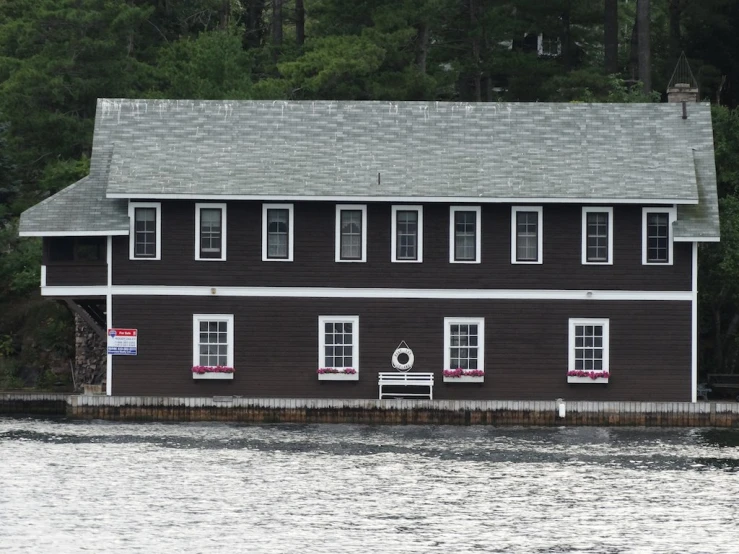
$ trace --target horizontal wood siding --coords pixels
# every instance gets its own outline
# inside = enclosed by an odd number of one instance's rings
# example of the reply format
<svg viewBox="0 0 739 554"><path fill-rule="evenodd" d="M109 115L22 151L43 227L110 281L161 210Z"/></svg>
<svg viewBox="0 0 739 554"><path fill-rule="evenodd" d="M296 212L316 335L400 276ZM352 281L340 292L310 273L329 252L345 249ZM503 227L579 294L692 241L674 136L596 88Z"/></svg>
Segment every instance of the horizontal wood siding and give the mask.
<svg viewBox="0 0 739 554"><path fill-rule="evenodd" d="M46 266L46 282L47 286L74 286L107 285L107 265L104 263L80 263L68 262L66 263L58 263Z"/></svg>
<svg viewBox="0 0 739 554"><path fill-rule="evenodd" d="M378 398L378 371L391 371L390 356L403 339L415 353L414 371L435 373L435 399L500 400L608 400L689 401L691 392L691 304L687 302L503 301L356 300L199 297L114 297L113 326L139 329L139 353L137 357L114 356L113 395L217 396L320 398ZM233 381L204 381L192 379L192 317L194 313L234 314L236 372ZM485 383L481 384L442 383L444 317L486 317ZM568 360L568 319L572 317L610 318L610 383L606 384L568 384L566 376ZM318 315L359 315L360 364L358 382L318 381Z"/></svg>
<svg viewBox="0 0 739 554"><path fill-rule="evenodd" d="M229 202L227 219L228 260L224 262L194 261L194 201L162 202L162 261L129 261L128 237L114 237L114 284L229 286L311 286L344 287L534 289L691 290L691 244L674 243L675 264L668 266L643 266L641 262L642 215L640 206L614 206L614 264L610 266L581 265L582 227L581 206L545 205L543 212L543 265L518 265L510 263L511 205L482 205L482 264L449 264L449 205L431 204L424 205L424 251L422 264L390 263L391 204L368 204L368 250L366 263L338 263L334 261L335 207L334 203L306 202L295 204L295 262L263 262L261 258L261 202Z"/></svg>

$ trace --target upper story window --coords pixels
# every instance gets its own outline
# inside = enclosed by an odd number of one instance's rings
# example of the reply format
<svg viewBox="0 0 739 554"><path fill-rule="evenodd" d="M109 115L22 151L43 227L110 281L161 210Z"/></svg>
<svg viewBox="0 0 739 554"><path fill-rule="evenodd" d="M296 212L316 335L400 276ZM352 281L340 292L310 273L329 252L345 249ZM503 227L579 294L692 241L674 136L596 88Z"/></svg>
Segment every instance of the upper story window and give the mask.
<svg viewBox="0 0 739 554"><path fill-rule="evenodd" d="M263 204L262 217L262 261L293 261L293 233L294 209L293 204Z"/></svg>
<svg viewBox="0 0 739 554"><path fill-rule="evenodd" d="M366 262L367 224L367 205L336 205L336 212L335 261L340 262Z"/></svg>
<svg viewBox="0 0 739 554"><path fill-rule="evenodd" d="M450 263L481 263L481 206L451 206L450 211Z"/></svg>
<svg viewBox="0 0 739 554"><path fill-rule="evenodd" d="M404 206L392 206L392 220L391 258L392 262L423 262L423 206L402 205Z"/></svg>
<svg viewBox="0 0 739 554"><path fill-rule="evenodd" d="M613 261L613 207L583 207L582 212L582 264L611 265Z"/></svg>
<svg viewBox="0 0 739 554"><path fill-rule="evenodd" d="M511 218L511 262L515 264L542 264L542 206L536 207L512 207Z"/></svg>
<svg viewBox="0 0 739 554"><path fill-rule="evenodd" d="M129 238L130 243L129 254L130 259L161 260L161 204L150 202L129 202L130 233Z"/></svg>
<svg viewBox="0 0 739 554"><path fill-rule="evenodd" d="M672 224L676 219L676 210L672 208L643 208L642 221L642 264L671 265L673 262L673 247Z"/></svg>
<svg viewBox="0 0 739 554"><path fill-rule="evenodd" d="M226 261L226 204L202 203L195 203L196 218L195 259L202 261Z"/></svg>

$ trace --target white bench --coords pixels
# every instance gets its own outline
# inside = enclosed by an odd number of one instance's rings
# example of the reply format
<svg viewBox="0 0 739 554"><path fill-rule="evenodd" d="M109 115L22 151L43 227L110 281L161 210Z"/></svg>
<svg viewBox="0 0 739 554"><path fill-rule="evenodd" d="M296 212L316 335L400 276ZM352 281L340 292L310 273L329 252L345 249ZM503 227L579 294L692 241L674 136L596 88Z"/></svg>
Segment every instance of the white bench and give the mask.
<svg viewBox="0 0 739 554"><path fill-rule="evenodd" d="M379 389L379 399L383 399L383 395L388 396L409 396L428 397L431 401L433 398L433 388L434 378L433 373L420 373L380 372L378 381ZM384 392L382 388L387 386L398 387L428 387L428 393Z"/></svg>

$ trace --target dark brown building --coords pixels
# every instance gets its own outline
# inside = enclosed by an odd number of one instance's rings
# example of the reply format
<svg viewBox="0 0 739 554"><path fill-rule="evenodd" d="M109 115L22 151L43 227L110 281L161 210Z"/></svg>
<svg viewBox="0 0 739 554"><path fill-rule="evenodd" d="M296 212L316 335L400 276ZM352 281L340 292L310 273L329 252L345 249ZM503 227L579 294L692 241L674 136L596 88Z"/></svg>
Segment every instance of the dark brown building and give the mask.
<svg viewBox="0 0 739 554"><path fill-rule="evenodd" d="M696 400L697 256L699 242L718 240L718 216L710 109L707 104L675 104L500 104L99 100L90 175L22 214L21 235L44 236L43 295L71 300L90 323L108 331L109 341L107 392L116 395L378 398L378 373L400 369L434 374L434 399Z"/></svg>

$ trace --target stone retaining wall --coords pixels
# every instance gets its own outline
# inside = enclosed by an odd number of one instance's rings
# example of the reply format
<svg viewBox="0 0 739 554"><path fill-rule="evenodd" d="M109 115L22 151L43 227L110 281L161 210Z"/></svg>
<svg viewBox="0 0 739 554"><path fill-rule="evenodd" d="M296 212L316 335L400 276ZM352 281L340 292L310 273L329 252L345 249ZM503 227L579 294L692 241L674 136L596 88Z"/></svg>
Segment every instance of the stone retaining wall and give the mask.
<svg viewBox="0 0 739 554"><path fill-rule="evenodd" d="M713 427L739 427L739 403L709 402L692 403L670 402L564 402L564 417L560 417L559 403L555 401L461 401L308 399L209 397L205 398L145 397L113 397L93 395L40 395L0 394L0 414L57 414L76 419L100 419L124 421L214 421L256 423L333 423L491 425L556 426L563 425L610 426Z"/></svg>

